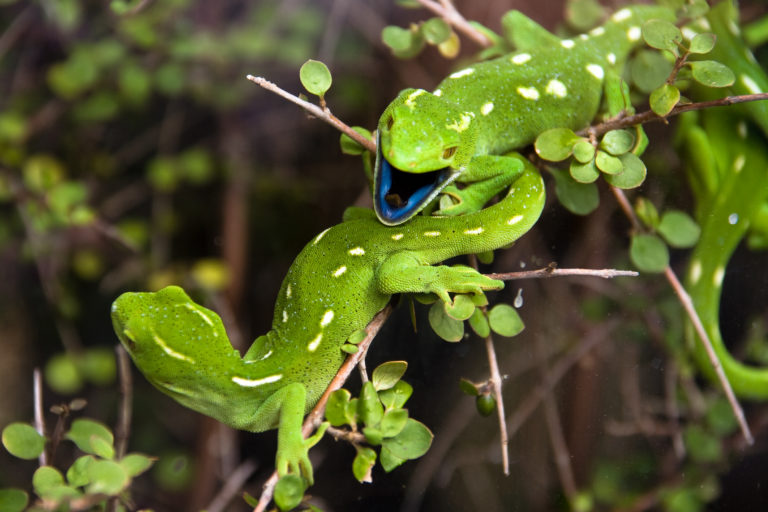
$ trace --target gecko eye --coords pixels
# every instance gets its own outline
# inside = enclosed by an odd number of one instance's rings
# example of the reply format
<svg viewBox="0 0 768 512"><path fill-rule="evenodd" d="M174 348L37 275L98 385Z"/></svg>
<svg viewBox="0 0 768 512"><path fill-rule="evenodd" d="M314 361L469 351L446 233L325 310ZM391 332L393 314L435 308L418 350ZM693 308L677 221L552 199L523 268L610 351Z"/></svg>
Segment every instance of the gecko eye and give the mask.
<svg viewBox="0 0 768 512"><path fill-rule="evenodd" d="M388 120L387 118L386 126L388 130L391 130L393 126L394 122L394 120L393 116L389 116Z"/></svg>
<svg viewBox="0 0 768 512"><path fill-rule="evenodd" d="M442 158L446 160L451 158L456 152L457 148L455 145L444 150Z"/></svg>

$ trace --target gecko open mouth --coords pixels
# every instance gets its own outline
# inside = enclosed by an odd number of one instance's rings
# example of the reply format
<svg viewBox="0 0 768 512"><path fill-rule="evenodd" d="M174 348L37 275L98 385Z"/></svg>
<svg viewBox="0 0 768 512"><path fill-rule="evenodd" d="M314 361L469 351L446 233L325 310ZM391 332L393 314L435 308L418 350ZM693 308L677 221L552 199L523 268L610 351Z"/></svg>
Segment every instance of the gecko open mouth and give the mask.
<svg viewBox="0 0 768 512"><path fill-rule="evenodd" d="M374 207L379 220L386 225L398 225L408 220L430 202L449 184L459 175L460 171L448 167L423 173L412 173L401 170L391 165L378 150L375 167L374 200Z"/></svg>

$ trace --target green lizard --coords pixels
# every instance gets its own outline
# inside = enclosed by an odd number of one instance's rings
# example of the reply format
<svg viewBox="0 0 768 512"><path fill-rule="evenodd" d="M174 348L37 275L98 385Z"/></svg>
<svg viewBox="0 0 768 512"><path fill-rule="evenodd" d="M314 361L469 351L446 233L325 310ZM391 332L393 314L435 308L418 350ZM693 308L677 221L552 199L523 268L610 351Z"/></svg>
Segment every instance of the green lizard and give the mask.
<svg viewBox="0 0 768 512"><path fill-rule="evenodd" d="M745 365L732 357L725 346L719 327L720 296L726 266L735 248L750 229L761 228L764 235L768 233L768 151L765 144L768 133L768 102L761 101L723 109L712 109L699 113L700 125L686 123L682 132L687 152L686 162L697 205L697 216L702 228L700 239L691 256L686 282L686 286L726 374L735 392L739 396L763 400L768 398L768 368L759 368ZM738 33L738 10L729 2L723 2L712 9L707 17L709 22L698 28L715 33L718 39L714 50L708 57L727 63L737 76L730 94L751 94L768 90L768 77L757 63ZM707 375L714 379L714 371L701 343L693 340L692 328L688 330L698 364ZM710 95L705 95L694 99L711 99Z"/></svg>
<svg viewBox="0 0 768 512"><path fill-rule="evenodd" d="M154 385L184 405L239 429L257 432L278 426L277 470L280 474L299 473L312 482L312 469L306 453L322 432L305 441L301 436L301 418L318 399L345 357L340 349L352 333L364 327L395 293L429 291L450 302L449 293L475 293L503 287L501 282L486 278L471 269L431 265L456 255L484 252L508 245L527 231L537 220L544 205L544 189L540 176L526 159L505 150L525 146L541 131L555 126L584 127L595 115L600 105L602 83L622 65L629 50L640 43L640 24L651 17L671 18L670 10L639 6L618 11L606 25L580 37L562 41L518 13L508 15L518 30L515 36L519 52L453 73L434 93L413 89L402 92L383 114L379 127L379 154L376 167L376 210L385 224L394 225L409 219L453 180L471 185L466 188L446 190L461 201L445 217L420 216L401 226L385 226L372 214L345 222L318 234L297 257L284 281L276 303L272 330L257 339L243 358L232 349L218 315L192 302L180 288L170 287L155 293L126 293L114 302L112 314L115 331L139 368ZM400 187L401 176L421 173L421 185ZM487 200L511 184L508 194L496 205L481 209ZM388 211L397 194L409 206ZM441 176L436 187L428 183L435 173ZM407 173L395 173L394 167L407 169ZM438 167L444 171L422 174Z"/></svg>
<svg viewBox="0 0 768 512"><path fill-rule="evenodd" d="M651 19L675 20L670 9L650 6L635 6L618 10L606 24L576 38L561 40L518 12L513 10L503 18L517 52L456 71L440 83L435 90L409 89L402 91L383 113L378 124L378 147L374 169L374 204L377 215L383 224L394 225L407 221L427 205L442 191L455 199L457 203L436 213L458 215L481 208L488 200L508 185L508 177L518 173L519 161L502 155L512 150L526 146L547 129L564 127L576 130L586 127L596 116L605 90L605 95L621 98L618 76L630 51L641 43L641 25ZM461 183L467 186L460 190L450 183Z"/></svg>

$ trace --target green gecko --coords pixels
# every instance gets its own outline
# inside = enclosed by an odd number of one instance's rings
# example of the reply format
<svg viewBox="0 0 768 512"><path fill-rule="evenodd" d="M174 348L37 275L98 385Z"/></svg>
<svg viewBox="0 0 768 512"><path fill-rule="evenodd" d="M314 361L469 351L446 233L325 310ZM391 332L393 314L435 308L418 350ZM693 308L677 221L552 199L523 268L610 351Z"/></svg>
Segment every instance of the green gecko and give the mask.
<svg viewBox="0 0 768 512"><path fill-rule="evenodd" d="M724 109L711 109L698 113L699 125L692 124L693 117L686 119L681 131L687 152L686 162L697 205L697 217L702 229L700 239L691 256L686 285L715 351L736 394L742 397L764 400L768 398L768 369L745 365L731 356L724 343L719 326L720 299L725 269L733 252L749 230L759 227L768 234L768 149L765 144L768 133L768 102L762 101ZM733 94L750 94L768 90L768 78L738 34L738 12L730 2L722 2L708 14L709 22L694 28L714 32L717 36L717 46L707 57L726 63L735 73L736 81L729 92ZM694 336L689 325L689 337L698 365L710 378L714 378L714 370L701 343ZM709 95L695 99L713 99Z"/></svg>
<svg viewBox="0 0 768 512"><path fill-rule="evenodd" d="M341 348L353 333L365 327L395 293L434 293L445 301L450 301L449 293L475 293L504 287L502 282L485 277L469 267L431 266L457 255L493 250L512 243L532 227L543 209L545 194L542 179L530 163L520 159L520 170L508 194L498 204L458 218L419 217L400 227L384 227L371 211L321 232L300 253L288 271L277 298L271 331L256 339L243 358L232 348L218 314L192 302L181 288L172 286L155 293L126 293L117 298L112 307L113 326L118 337L144 375L153 385L184 405L238 429L259 432L278 426L277 470L280 474L299 473L312 483L312 469L306 451L322 434L322 428L309 440L301 439L302 416L316 403L346 357Z"/></svg>
<svg viewBox="0 0 768 512"><path fill-rule="evenodd" d="M431 92L420 89L405 89L384 111L378 124L378 148L374 170L374 208L381 222L388 225L397 225L410 219L442 192L453 198L456 203L437 212L444 215L458 215L477 210L508 185L509 177L519 172L519 160L504 155L510 151L526 146L547 129L564 127L576 130L586 127L596 116L605 90L606 99L621 98L619 75L630 51L642 43L641 25L651 19L675 20L672 11L663 7L635 6L618 10L605 24L577 37L561 40L518 12L510 11L503 20L518 51L489 61L477 63L452 73ZM461 190L451 183L465 184Z"/></svg>

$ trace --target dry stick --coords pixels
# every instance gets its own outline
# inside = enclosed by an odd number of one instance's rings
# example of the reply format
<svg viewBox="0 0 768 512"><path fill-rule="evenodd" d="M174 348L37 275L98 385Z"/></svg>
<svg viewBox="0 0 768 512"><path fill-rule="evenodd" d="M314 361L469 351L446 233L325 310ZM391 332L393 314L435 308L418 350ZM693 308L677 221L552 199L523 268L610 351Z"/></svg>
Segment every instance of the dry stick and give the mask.
<svg viewBox="0 0 768 512"><path fill-rule="evenodd" d="M317 403L304 421L302 428L302 434L305 438L320 424L326 404L332 392L338 389L343 385L359 362L363 360L372 341L394 309L390 303L377 314L365 329L367 333L366 338L357 345L359 352L349 355ZM265 484L257 505L252 512L264 512L271 501L278 478L277 471L274 471Z"/></svg>
<svg viewBox="0 0 768 512"><path fill-rule="evenodd" d="M332 114L328 108L323 109L288 92L262 77L258 77L251 75L247 75L247 79L252 81L264 88L279 95L288 100L300 106L318 118L328 123L360 144L367 150L373 153L376 149L375 143L360 134L344 123Z"/></svg>
<svg viewBox="0 0 768 512"><path fill-rule="evenodd" d="M494 347L492 336L489 334L485 339L485 343L491 375L490 382L494 398L496 401L496 406L499 425L501 450L503 471L506 476L510 475L509 452L509 440L507 432L505 419L506 419L502 393L502 380Z"/></svg>
<svg viewBox="0 0 768 512"><path fill-rule="evenodd" d="M510 280L527 279L544 278L568 276L585 276L598 277L607 279L624 276L629 277L634 277L639 276L639 272L611 269L586 269L576 268L558 269L551 266L535 270L515 272L486 274L488 278L506 281Z"/></svg>
<svg viewBox="0 0 768 512"><path fill-rule="evenodd" d="M43 408L43 397L42 378L40 369L36 367L33 371L33 399L34 417L35 429L42 437L47 437L45 423ZM39 459L39 465L42 466L48 465L48 457L47 448L41 452Z"/></svg>
<svg viewBox="0 0 768 512"><path fill-rule="evenodd" d="M711 363L740 427L743 436L748 444L753 444L754 440L748 425L742 408L737 399L704 327L689 295L669 265L664 269L665 277L673 289L694 327ZM611 186L611 190L620 206L636 231L642 231L642 226L632 206L621 189Z"/></svg>
<svg viewBox="0 0 768 512"><path fill-rule="evenodd" d="M625 128L639 124L661 121L666 123L668 118L688 111L692 111L715 107L732 105L741 103L765 100L768 100L768 93L753 94L730 96L715 100L676 105L667 116L662 117L650 110L629 116L614 118L599 124L577 132L577 134L586 136L587 135L597 137L613 130Z"/></svg>
<svg viewBox="0 0 768 512"><path fill-rule="evenodd" d="M130 361L126 351L122 346L118 344L115 349L117 358L117 363L119 379L120 402L119 407L117 424L115 430L115 447L116 455L118 459L123 457L127 451L127 446L130 430L132 415L132 401L133 397L132 378Z"/></svg>
<svg viewBox="0 0 768 512"><path fill-rule="evenodd" d="M471 39L480 46L487 47L491 46L492 42L488 37L470 24L455 8L449 0L441 0L437 2L430 0L417 0L419 4L441 17L447 23Z"/></svg>

